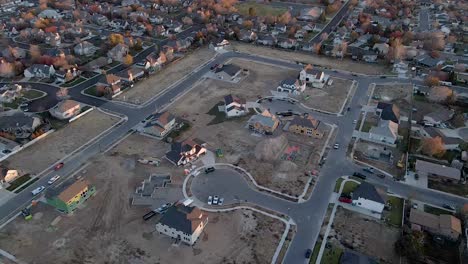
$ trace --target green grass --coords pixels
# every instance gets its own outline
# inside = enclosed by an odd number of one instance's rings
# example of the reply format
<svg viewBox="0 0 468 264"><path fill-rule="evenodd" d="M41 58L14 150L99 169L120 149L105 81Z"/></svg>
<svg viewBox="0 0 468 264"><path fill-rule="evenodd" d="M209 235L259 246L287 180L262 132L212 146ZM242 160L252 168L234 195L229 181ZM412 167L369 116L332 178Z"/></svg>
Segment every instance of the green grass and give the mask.
<svg viewBox="0 0 468 264"><path fill-rule="evenodd" d="M220 106L224 105L224 102L218 102L217 104L210 109L207 113L209 115L214 116L214 118L206 125L212 125L221 123L227 120L226 115L224 112L218 110L218 106Z"/></svg>
<svg viewBox="0 0 468 264"><path fill-rule="evenodd" d="M82 77L80 77L70 82L62 84L62 87L72 87L81 83L85 81L86 79Z"/></svg>
<svg viewBox="0 0 468 264"><path fill-rule="evenodd" d="M343 188L342 193L346 194L350 194L352 192L357 188L359 184L353 181L350 181L346 182Z"/></svg>
<svg viewBox="0 0 468 264"><path fill-rule="evenodd" d="M80 113L82 113L86 111L87 111L87 110L92 108L93 107L87 105L83 107L82 107L80 111Z"/></svg>
<svg viewBox="0 0 468 264"><path fill-rule="evenodd" d="M9 184L11 185L6 188L8 191L12 191L14 190L32 178L30 176L29 174L26 174L16 179L12 182Z"/></svg>
<svg viewBox="0 0 468 264"><path fill-rule="evenodd" d="M99 96L97 92L97 88L96 86L92 86L84 90L84 93L88 95L99 97Z"/></svg>
<svg viewBox="0 0 468 264"><path fill-rule="evenodd" d="M26 184L20 188L14 191L14 193L17 193L15 194L19 193L31 185L38 180L39 180L39 178L35 178L33 179Z"/></svg>
<svg viewBox="0 0 468 264"><path fill-rule="evenodd" d="M336 182L334 192L338 193L342 183L344 179L343 178L339 178Z"/></svg>
<svg viewBox="0 0 468 264"><path fill-rule="evenodd" d="M415 101L426 102L427 100L426 96L419 94L415 94L414 93L413 98Z"/></svg>
<svg viewBox="0 0 468 264"><path fill-rule="evenodd" d="M309 264L315 264L317 258L320 250L321 244L321 242L316 242L315 246L314 247L312 255L310 259Z"/></svg>
<svg viewBox="0 0 468 264"><path fill-rule="evenodd" d="M17 98L10 103L3 103L3 106L6 107L14 109L17 109L19 106L21 104L27 101L26 100L26 99L19 97L21 98Z"/></svg>
<svg viewBox="0 0 468 264"><path fill-rule="evenodd" d="M33 100L37 98L41 97L45 94L43 92L36 90L27 90L22 92L22 97L27 98L25 99Z"/></svg>
<svg viewBox="0 0 468 264"><path fill-rule="evenodd" d="M190 129L191 125L186 122L184 122L181 128L177 129L175 129L169 133L166 137L171 137L169 138L175 139L179 137L182 133Z"/></svg>
<svg viewBox="0 0 468 264"><path fill-rule="evenodd" d="M360 131L365 132L369 132L372 127L372 124L370 122L364 121L364 123L362 127L362 130Z"/></svg>
<svg viewBox="0 0 468 264"><path fill-rule="evenodd" d="M343 253L343 249L335 246L330 247L332 248L325 248L321 261L321 264L339 264L340 258Z"/></svg>
<svg viewBox="0 0 468 264"><path fill-rule="evenodd" d="M433 207L429 205L425 204L427 205L424 205L424 211L427 213L433 214L435 215L448 214L452 215L453 213L444 209Z"/></svg>
<svg viewBox="0 0 468 264"><path fill-rule="evenodd" d="M442 159L446 160L451 163L454 159L458 157L461 154L457 151L450 150L446 151L442 157Z"/></svg>
<svg viewBox="0 0 468 264"><path fill-rule="evenodd" d="M402 222L403 208L403 199L398 197L390 196L388 200L391 205L391 209L389 217L389 220L390 224L395 226L400 227Z"/></svg>
<svg viewBox="0 0 468 264"><path fill-rule="evenodd" d="M235 6L238 10L238 12L244 16L249 16L249 9L252 8L255 10L257 16L278 16L283 14L288 10L285 8L275 7L268 5L259 3L251 2L245 2L243 3L238 4Z"/></svg>

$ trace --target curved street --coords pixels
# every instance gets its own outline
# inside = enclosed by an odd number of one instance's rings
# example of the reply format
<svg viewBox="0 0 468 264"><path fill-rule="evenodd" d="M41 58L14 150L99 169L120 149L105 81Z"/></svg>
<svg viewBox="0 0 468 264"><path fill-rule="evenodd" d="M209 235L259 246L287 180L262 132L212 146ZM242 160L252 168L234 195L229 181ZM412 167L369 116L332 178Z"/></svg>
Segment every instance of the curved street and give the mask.
<svg viewBox="0 0 468 264"><path fill-rule="evenodd" d="M236 199L243 199L268 209L277 211L290 216L297 225L297 231L290 245L283 263L307 263L304 253L307 248L313 248L318 236L336 180L343 175L349 175L362 168L346 158L345 148L338 150L330 150L327 160L320 172L319 178L309 199L302 203L294 203L258 192L249 187L243 178L230 170L219 170L209 175L199 174L200 180L193 183L193 192L203 200L205 196L222 192L227 202L232 202ZM136 106L132 107L117 103L86 96L81 93L84 89L95 84L101 76L97 76L68 90L71 99L75 100L126 116L126 121L106 134L85 146L77 153L64 159L65 165L62 171L63 175L69 175L78 169L89 159L120 141L133 127L150 114L161 109L170 104L183 94L189 91L194 83L210 70L211 64L221 64L232 58L241 58L299 70L304 66L289 62L247 54L228 52L218 56L209 64L205 65L189 75L179 83L142 106ZM338 125L338 130L336 140L343 146L347 146L351 140L354 127L353 120L358 119L362 107L367 101L367 93L370 83L384 83L393 82L408 83L409 80L390 77L383 79L379 77L359 75L343 72L324 70L327 75L356 80L358 84L354 95L348 104L351 110L337 115L317 114L328 123ZM468 201L468 199L428 189L419 188L394 181L388 178L382 179L370 175L368 181L377 185L386 186L392 193L437 205L445 203L460 205ZM0 216L2 224L16 213L33 199L29 192L41 185L48 186L46 182L55 174L51 166L36 182L14 197L0 207ZM30 83L33 88L48 93L51 98L57 91L57 87L45 84ZM143 59L149 52L144 51L135 58L136 62Z"/></svg>

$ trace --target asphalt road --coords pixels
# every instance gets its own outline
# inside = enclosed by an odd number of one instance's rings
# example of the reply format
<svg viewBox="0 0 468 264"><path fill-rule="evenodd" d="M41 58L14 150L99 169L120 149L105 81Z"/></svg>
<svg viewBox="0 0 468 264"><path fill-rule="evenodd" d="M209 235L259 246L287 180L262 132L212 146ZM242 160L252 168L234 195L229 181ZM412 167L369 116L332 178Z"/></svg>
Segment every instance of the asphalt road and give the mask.
<svg viewBox="0 0 468 264"><path fill-rule="evenodd" d="M92 79L73 88L69 89L71 98L114 112L127 116L127 121L116 127L107 134L85 146L73 155L64 159L65 166L58 172L52 170L53 165L42 175L40 179L0 207L0 223L4 222L25 206L30 203L33 198L31 191L41 185L47 186L47 182L53 175L60 174L64 178L76 171L92 157L105 150L127 134L129 130L154 111L158 110L174 101L180 95L185 92L210 69L211 63L190 74L180 83L156 98L147 105L142 107L128 107L120 104L82 95L81 91L98 80ZM338 151L330 150L327 161L321 169L320 175L310 199L303 203L296 204L275 198L250 190L243 190L238 196L241 200L244 192L248 200L266 208L290 215L297 225L297 233L289 247L284 263L307 263L304 255L306 248L313 248L319 234L321 224L324 218L336 179L344 175L349 175L361 168L347 159L344 148ZM394 78L381 79L377 77L357 76L347 73L325 70L326 73L345 78L354 79L359 83L355 94L350 103L351 111L345 113L342 117L331 116L328 122L333 122L338 125L337 142L346 147L350 141L354 127L352 123L354 119L358 119L361 106L366 102L368 87L370 83L386 83L391 81L408 83L408 80L401 80ZM370 182L385 186L392 192L400 195L436 205L447 203L459 206L468 201L467 199L427 189L422 189L390 180L382 180L377 178L369 177ZM232 52L219 55L212 63L222 63L233 57L239 57L279 66L299 69L303 66L283 61L239 53ZM41 85L33 88L46 91L52 91L57 88L45 87Z"/></svg>
<svg viewBox="0 0 468 264"><path fill-rule="evenodd" d="M350 1L346 1L343 5L343 6L338 12L327 25L323 28L321 32L314 37L310 42L312 44L320 43L322 41L320 36L324 33L330 34L339 24L344 18L347 14Z"/></svg>

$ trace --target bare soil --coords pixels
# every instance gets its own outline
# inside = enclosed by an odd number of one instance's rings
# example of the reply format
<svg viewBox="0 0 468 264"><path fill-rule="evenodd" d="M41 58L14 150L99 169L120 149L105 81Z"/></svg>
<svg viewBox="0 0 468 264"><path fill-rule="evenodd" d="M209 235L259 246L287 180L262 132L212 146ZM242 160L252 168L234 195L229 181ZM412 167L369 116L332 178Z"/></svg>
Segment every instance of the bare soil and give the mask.
<svg viewBox="0 0 468 264"><path fill-rule="evenodd" d="M71 153L82 145L95 137L120 120L117 117L111 116L97 110L94 110L75 121L56 131L16 154L10 157L4 162L8 167L21 169L26 173L36 174L39 173L67 155Z"/></svg>
<svg viewBox="0 0 468 264"><path fill-rule="evenodd" d="M236 42L232 42L231 45L237 50L244 53L253 54L284 60L295 61L303 63L319 65L325 67L342 70L359 73L374 75L385 74L390 72L390 68L382 65L374 64L360 63L347 59L340 60L312 54L308 54L301 52L286 51L270 48Z"/></svg>
<svg viewBox="0 0 468 264"><path fill-rule="evenodd" d="M329 233L330 241L338 243L345 247L354 249L359 252L374 258L380 263L399 263L399 256L394 252L393 245L399 239L400 230L396 228L387 225L382 222L364 215L357 213L338 207L330 234Z"/></svg>
<svg viewBox="0 0 468 264"><path fill-rule="evenodd" d="M353 81L339 78L330 78L334 81L332 85L325 85L323 89L313 88L306 88L300 99L303 104L308 107L324 111L333 113L337 113L341 110L343 105L346 101L348 93L352 86L352 82ZM304 99L308 95L311 97L307 100ZM349 95L352 96L352 94Z"/></svg>
<svg viewBox="0 0 468 264"><path fill-rule="evenodd" d="M136 104L140 104L145 102L183 78L193 71L195 69L208 61L215 55L214 51L207 48L201 48L187 54L181 59L170 64L148 78L142 80L135 84L133 88L127 90L115 98L114 99L128 102Z"/></svg>
<svg viewBox="0 0 468 264"><path fill-rule="evenodd" d="M0 230L0 248L12 254L26 263L174 263L174 258L179 263L269 263L278 244L281 235L285 228L283 222L254 212L241 210L227 213L209 213L209 224L193 248L185 245L174 246L171 239L154 231L158 216L145 222L142 218L149 208L130 206L130 197L140 183L152 173L159 172L170 173L174 182L182 182L182 168L176 168L163 160L160 168L138 164L135 160L140 156L159 156L165 152L165 143L137 135L131 135L109 152L94 159L90 165L78 174L96 186L97 193L71 215L64 215L42 202L32 208L33 220L25 221L20 216ZM174 184L171 188L181 189Z"/></svg>
<svg viewBox="0 0 468 264"><path fill-rule="evenodd" d="M379 101L381 101L396 104L400 108L400 112L401 116L408 116L412 108L411 102L412 102L411 98L413 92L411 84L404 84L388 83L390 84L378 85L375 86L374 92L372 97L377 99L372 100L375 104Z"/></svg>

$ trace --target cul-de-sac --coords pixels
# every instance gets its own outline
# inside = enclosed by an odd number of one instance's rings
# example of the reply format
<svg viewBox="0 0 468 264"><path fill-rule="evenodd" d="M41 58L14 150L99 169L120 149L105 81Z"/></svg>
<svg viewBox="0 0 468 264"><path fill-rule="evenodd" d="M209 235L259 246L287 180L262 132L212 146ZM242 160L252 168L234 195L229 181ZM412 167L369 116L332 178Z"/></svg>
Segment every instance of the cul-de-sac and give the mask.
<svg viewBox="0 0 468 264"><path fill-rule="evenodd" d="M0 0L0 263L11 264L345 264L375 263L388 264L468 264L468 24L468 2L460 0L107 0Z"/></svg>

